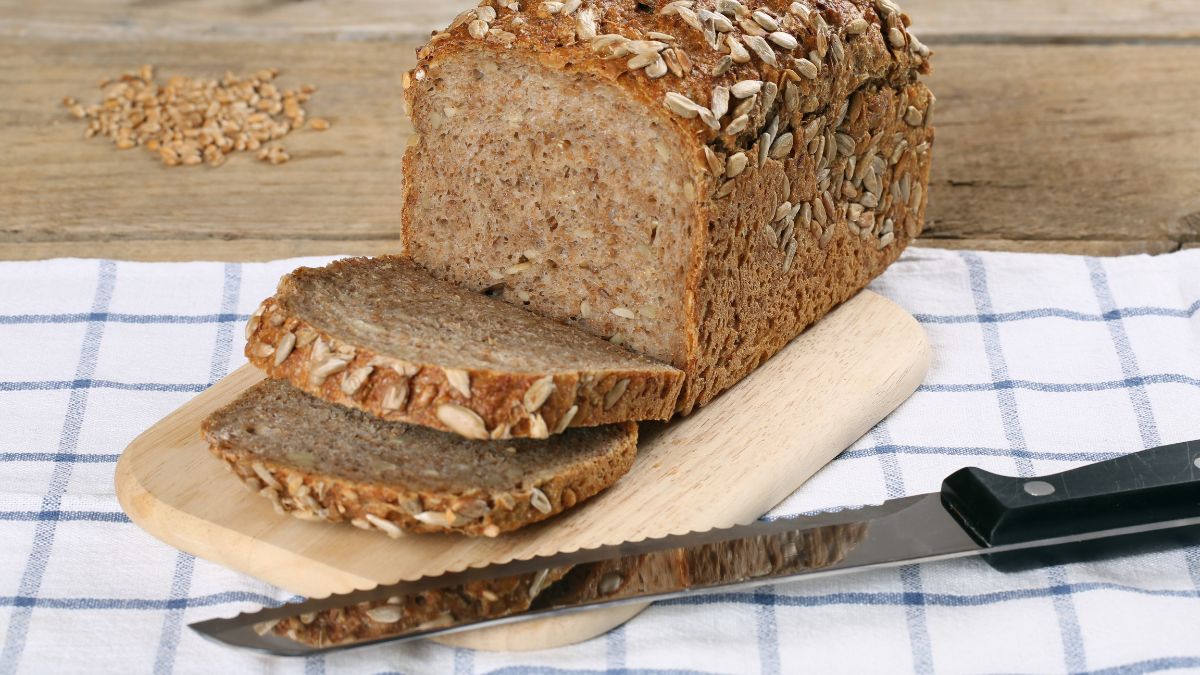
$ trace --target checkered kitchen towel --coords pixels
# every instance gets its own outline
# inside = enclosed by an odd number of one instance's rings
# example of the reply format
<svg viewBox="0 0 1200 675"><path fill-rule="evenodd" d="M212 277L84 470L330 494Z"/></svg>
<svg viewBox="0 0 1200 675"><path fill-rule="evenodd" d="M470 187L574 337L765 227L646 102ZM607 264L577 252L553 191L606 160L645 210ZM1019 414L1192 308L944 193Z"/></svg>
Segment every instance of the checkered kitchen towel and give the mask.
<svg viewBox="0 0 1200 675"><path fill-rule="evenodd" d="M0 672L323 672L588 673L607 669L625 672L1141 672L1164 669L1200 669L1200 549L1176 550L1102 563L1057 567L1004 576L976 559L924 565L657 604L622 628L586 643L540 653L494 654L423 644L383 646L297 661L263 657L209 644L187 629L186 623L287 600L287 593L164 546L129 522L113 497L112 475L117 456L137 434L242 363L241 324L282 274L302 262L150 264L84 260L0 263ZM873 285L917 316L931 337L936 360L917 394L781 506L777 515L863 504L936 489L944 476L967 464L1015 476L1049 473L1161 444L1200 438L1200 251L1116 259L914 250Z"/></svg>

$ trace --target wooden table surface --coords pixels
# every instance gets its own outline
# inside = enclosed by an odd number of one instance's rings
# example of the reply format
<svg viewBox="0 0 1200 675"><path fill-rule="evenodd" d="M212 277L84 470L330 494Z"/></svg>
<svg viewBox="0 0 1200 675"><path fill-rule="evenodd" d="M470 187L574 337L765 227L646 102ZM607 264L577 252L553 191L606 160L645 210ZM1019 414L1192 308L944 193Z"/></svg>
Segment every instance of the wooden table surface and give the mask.
<svg viewBox="0 0 1200 675"><path fill-rule="evenodd" d="M472 1L438 0L0 0L0 260L92 255L133 259L264 259L306 254L377 253L397 250L402 154L410 128L401 109L401 73L412 65L414 47ZM911 0L902 4L914 19L913 31L936 51L930 85L939 98L929 221L922 245L1103 254L1158 253L1200 244L1200 1L1187 0ZM285 84L314 83L321 88L308 107L311 116L327 117L335 126L325 133L296 132L284 139L293 161L273 167L241 152L221 167L164 168L143 149L118 152L106 140L82 138L83 124L69 116L59 102L67 94L87 103L98 99L97 80L151 62L164 74L206 76L278 66Z"/></svg>

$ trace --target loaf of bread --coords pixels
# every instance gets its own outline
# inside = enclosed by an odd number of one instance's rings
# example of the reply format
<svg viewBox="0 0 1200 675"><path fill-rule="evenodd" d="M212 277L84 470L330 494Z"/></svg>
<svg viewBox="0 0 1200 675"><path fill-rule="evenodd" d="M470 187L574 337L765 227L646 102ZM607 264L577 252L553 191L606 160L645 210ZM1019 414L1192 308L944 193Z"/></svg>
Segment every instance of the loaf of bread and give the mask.
<svg viewBox="0 0 1200 675"><path fill-rule="evenodd" d="M405 158L403 237L408 255L435 275L476 291L484 291L676 366L687 376L675 408L686 413L737 382L833 307L852 296L883 270L922 229L928 183L934 98L917 77L929 71L929 51L908 29L909 19L892 0L566 0L485 0L419 49L417 66L405 77L405 97L416 129Z"/></svg>
<svg viewBox="0 0 1200 675"><path fill-rule="evenodd" d="M343 259L322 268L300 268L282 278L275 296L265 301L248 322L246 356L271 377L285 379L313 395L390 420L418 424L475 439L544 438L567 428L671 417L683 379L681 371L549 319L437 279L405 258Z"/></svg>
<svg viewBox="0 0 1200 675"><path fill-rule="evenodd" d="M611 485L631 467L636 453L637 425L632 423L573 429L546 440L477 441L423 427L385 421L368 414L312 397L284 381L267 379L203 421L202 432L213 453L253 491L271 500L277 511L307 520L342 522L397 537L406 532L448 532L493 536L548 518L583 501Z"/></svg>

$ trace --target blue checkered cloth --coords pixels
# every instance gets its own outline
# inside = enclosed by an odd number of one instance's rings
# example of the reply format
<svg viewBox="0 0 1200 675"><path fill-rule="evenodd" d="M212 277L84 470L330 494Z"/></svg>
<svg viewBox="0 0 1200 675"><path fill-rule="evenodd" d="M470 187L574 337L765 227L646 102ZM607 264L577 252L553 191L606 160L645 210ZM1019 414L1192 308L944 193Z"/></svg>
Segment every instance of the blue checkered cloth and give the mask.
<svg viewBox="0 0 1200 675"><path fill-rule="evenodd" d="M293 661L259 656L209 644L185 628L187 623L281 602L289 594L253 579L177 552L140 531L121 513L113 494L113 463L137 434L242 363L241 325L281 274L304 262L149 264L85 260L0 264L0 346L0 672L452 672L456 673L727 672L1137 672L1200 668L1200 549L1180 550L1003 575L977 560L954 561L659 603L623 627L586 643L544 652L501 654L454 649L430 643L385 646ZM870 503L936 489L944 476L967 464L1021 477L1050 473L1157 445L1200 437L1200 250L1155 257L1095 258L914 250L872 286L914 313L930 334L936 359L926 381L913 397L773 512L773 516Z"/></svg>

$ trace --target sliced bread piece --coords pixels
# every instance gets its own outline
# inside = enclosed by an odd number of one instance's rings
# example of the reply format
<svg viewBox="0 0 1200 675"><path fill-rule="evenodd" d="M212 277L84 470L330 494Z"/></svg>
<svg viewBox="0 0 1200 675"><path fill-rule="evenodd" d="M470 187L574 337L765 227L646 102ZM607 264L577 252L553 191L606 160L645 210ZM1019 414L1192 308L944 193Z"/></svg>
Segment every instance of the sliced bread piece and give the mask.
<svg viewBox="0 0 1200 675"><path fill-rule="evenodd" d="M423 427L388 421L310 396L283 381L267 379L203 421L202 432L212 451L253 490L272 500L277 510L307 520L346 521L363 529L378 529L394 537L409 532L458 532L470 535L494 536L552 516L600 492L628 471L636 454L637 427L633 422L572 430L548 440L521 439L480 442Z"/></svg>
<svg viewBox="0 0 1200 675"><path fill-rule="evenodd" d="M454 432L471 439L543 438L573 426L591 426L642 419L666 419L673 414L683 379L682 372L591 335L489 297L440 281L402 257L342 259L323 268L300 268L282 278L275 296L266 300L248 322L246 356L271 377L285 379L313 395L382 417Z"/></svg>

